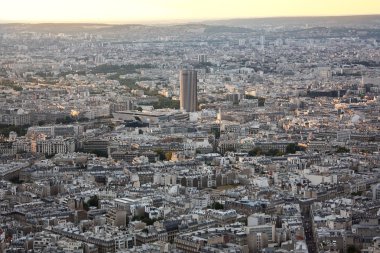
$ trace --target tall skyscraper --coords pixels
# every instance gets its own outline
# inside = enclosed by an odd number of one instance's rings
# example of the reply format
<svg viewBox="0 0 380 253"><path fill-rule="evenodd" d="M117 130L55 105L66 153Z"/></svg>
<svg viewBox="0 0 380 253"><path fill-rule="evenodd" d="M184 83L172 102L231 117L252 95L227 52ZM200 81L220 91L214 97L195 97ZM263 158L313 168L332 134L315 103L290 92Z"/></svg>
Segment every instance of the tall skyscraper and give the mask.
<svg viewBox="0 0 380 253"><path fill-rule="evenodd" d="M180 73L180 109L189 112L193 112L197 111L198 104L197 97L197 72L194 70L181 70Z"/></svg>

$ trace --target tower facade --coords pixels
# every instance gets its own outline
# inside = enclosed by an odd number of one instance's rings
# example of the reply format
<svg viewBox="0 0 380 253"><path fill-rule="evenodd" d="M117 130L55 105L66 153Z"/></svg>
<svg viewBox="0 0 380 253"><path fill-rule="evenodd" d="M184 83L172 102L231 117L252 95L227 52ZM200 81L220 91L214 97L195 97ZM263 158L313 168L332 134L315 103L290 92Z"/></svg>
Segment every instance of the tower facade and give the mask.
<svg viewBox="0 0 380 253"><path fill-rule="evenodd" d="M181 70L180 73L180 109L185 111L188 112L193 112L197 111L198 104L197 97L197 72L194 70Z"/></svg>

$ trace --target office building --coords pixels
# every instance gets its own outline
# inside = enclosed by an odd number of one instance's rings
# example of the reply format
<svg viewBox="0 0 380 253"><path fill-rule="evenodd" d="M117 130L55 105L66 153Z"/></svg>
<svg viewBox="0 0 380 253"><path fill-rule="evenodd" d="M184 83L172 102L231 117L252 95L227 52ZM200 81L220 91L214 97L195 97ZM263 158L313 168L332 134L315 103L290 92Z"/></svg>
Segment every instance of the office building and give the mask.
<svg viewBox="0 0 380 253"><path fill-rule="evenodd" d="M197 78L197 72L193 70L181 70L180 75L180 109L189 112L193 112L197 111Z"/></svg>

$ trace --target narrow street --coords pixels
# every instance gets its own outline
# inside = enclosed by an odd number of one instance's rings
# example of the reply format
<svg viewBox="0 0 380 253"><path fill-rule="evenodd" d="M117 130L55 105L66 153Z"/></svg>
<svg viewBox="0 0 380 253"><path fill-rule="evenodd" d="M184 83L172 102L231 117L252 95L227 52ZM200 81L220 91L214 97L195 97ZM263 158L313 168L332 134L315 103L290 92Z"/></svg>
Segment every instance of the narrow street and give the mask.
<svg viewBox="0 0 380 253"><path fill-rule="evenodd" d="M313 236L312 223L311 217L310 214L310 203L306 203L302 204L307 208L301 208L302 212L301 211L302 216L302 220L305 234L305 238L307 245L309 253L317 253L317 246Z"/></svg>

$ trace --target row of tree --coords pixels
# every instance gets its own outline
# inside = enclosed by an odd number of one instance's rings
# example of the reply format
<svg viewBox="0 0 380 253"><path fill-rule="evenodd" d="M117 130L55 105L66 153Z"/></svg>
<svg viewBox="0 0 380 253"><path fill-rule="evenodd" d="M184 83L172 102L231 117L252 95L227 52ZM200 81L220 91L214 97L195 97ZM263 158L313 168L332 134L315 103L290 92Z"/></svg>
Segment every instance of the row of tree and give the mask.
<svg viewBox="0 0 380 253"><path fill-rule="evenodd" d="M22 136L26 134L28 129L30 125L19 126L9 125L0 124L0 135L2 135L8 137L10 132L15 132L19 135L17 136Z"/></svg>
<svg viewBox="0 0 380 253"><path fill-rule="evenodd" d="M97 66L90 71L95 74L98 73L106 73L104 74L111 73L118 73L116 74L121 75L137 73L137 70L142 69L154 68L153 67L153 65L149 64L134 64L120 65L116 65L105 64Z"/></svg>
<svg viewBox="0 0 380 253"><path fill-rule="evenodd" d="M156 102L152 103L152 106L156 109L162 109L166 108L175 109L180 109L180 101L176 100L171 100L173 99L169 98L163 96L159 96L159 98L158 102Z"/></svg>
<svg viewBox="0 0 380 253"><path fill-rule="evenodd" d="M248 154L251 156L259 156L263 155L270 156L281 156L287 154L293 154L297 152L298 151L303 151L304 149L294 143L291 143L287 145L285 152L280 151L279 149L271 149L265 152L260 147L256 147L249 151Z"/></svg>

